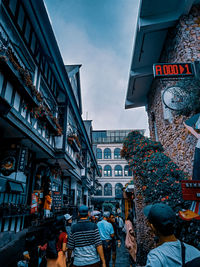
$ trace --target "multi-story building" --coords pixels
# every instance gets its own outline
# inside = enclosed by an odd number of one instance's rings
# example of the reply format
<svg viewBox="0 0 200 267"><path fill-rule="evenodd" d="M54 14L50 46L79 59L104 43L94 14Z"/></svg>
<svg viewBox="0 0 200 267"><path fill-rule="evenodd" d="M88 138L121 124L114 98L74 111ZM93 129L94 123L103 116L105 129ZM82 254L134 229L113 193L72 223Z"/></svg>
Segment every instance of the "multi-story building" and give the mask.
<svg viewBox="0 0 200 267"><path fill-rule="evenodd" d="M132 173L128 166L127 161L121 158L120 154L123 144L123 140L128 134L131 130L100 130L98 131L93 131L92 133L93 143L96 147L96 155L101 176L97 178L98 184L94 195L92 201L94 205L99 208L103 206L101 205L106 202L115 204L119 203L120 207L124 210L123 195L123 189L129 182L132 177ZM144 130L139 130L143 133L144 133Z"/></svg>
<svg viewBox="0 0 200 267"><path fill-rule="evenodd" d="M42 215L45 196L50 189L52 193L53 203L51 211L53 216L63 210L73 212L79 203L88 204L92 190L91 184L96 172L98 172L98 167L89 136L81 116L82 111L80 85L80 65L68 66L64 65L52 28L45 6L43 1L9 0L1 0L0 5L0 127L1 132L0 141L0 232L17 233L33 224L33 219L37 219L37 223L44 220ZM4 257L2 265L7 266L14 259L14 254L18 254L22 243L19 238L18 243L11 246L17 251L10 253L13 257L5 257L5 254L1 253ZM5 245L16 235L10 235L7 239L1 235L1 240L5 239Z"/></svg>
<svg viewBox="0 0 200 267"><path fill-rule="evenodd" d="M125 109L146 106L149 121L150 135L154 140L161 142L166 152L177 165L192 176L194 151L196 143L196 138L189 134L185 129L183 122L195 112L192 108L188 109L187 113L175 112L176 108L176 104L182 103L187 109L187 104L194 107L196 106L191 101L188 90L188 82L191 89L195 87L194 78L189 80L185 78L179 77L175 79L171 77L166 79L153 79L153 64L158 63L191 63L195 61L199 62L200 55L198 49L200 43L199 39L200 33L199 22L200 0L184 1L172 0L162 3L158 0L153 0L149 6L149 0L142 0L138 14L138 21L136 29L132 59L125 106ZM176 91L167 95L167 101L168 105L163 101L166 88L172 88L171 92L173 92L173 87L179 87L182 91L182 95L185 94L181 101L181 96L177 99ZM170 109L170 103L174 103L174 107ZM188 104L186 101L187 97L189 100Z"/></svg>

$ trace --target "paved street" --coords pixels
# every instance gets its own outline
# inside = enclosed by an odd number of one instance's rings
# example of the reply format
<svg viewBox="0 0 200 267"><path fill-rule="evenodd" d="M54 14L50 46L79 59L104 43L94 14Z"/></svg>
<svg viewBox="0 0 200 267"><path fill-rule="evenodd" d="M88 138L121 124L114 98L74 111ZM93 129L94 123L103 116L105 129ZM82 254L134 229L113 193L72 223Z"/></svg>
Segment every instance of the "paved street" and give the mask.
<svg viewBox="0 0 200 267"><path fill-rule="evenodd" d="M119 249L118 247L117 250L117 252L116 267L127 267L131 266L129 264L129 254L127 250L124 245L124 241ZM112 267L112 262L111 260L110 267Z"/></svg>

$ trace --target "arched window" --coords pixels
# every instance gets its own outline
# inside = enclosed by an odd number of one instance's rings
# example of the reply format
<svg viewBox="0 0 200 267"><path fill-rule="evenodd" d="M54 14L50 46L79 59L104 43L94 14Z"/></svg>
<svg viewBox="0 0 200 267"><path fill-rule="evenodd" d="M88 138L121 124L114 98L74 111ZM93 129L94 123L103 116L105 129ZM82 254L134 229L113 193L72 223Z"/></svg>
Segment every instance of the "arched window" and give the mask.
<svg viewBox="0 0 200 267"><path fill-rule="evenodd" d="M102 166L100 165L98 165L99 170L101 174L102 177Z"/></svg>
<svg viewBox="0 0 200 267"><path fill-rule="evenodd" d="M98 147L96 151L97 155L97 159L102 159L102 150L99 148Z"/></svg>
<svg viewBox="0 0 200 267"><path fill-rule="evenodd" d="M99 184L96 190L96 191L95 195L98 196L102 196L102 185Z"/></svg>
<svg viewBox="0 0 200 267"><path fill-rule="evenodd" d="M120 165L116 165L114 170L115 174L115 176L122 176L122 166Z"/></svg>
<svg viewBox="0 0 200 267"><path fill-rule="evenodd" d="M132 176L132 171L131 171L129 166L127 164L124 168L124 176Z"/></svg>
<svg viewBox="0 0 200 267"><path fill-rule="evenodd" d="M121 198L123 194L122 187L123 189L123 185L121 183L117 183L115 186L115 197Z"/></svg>
<svg viewBox="0 0 200 267"><path fill-rule="evenodd" d="M111 159L111 149L107 148L105 149L104 150L104 159Z"/></svg>
<svg viewBox="0 0 200 267"><path fill-rule="evenodd" d="M108 183L104 185L104 195L107 196L112 196L112 188L111 184Z"/></svg>
<svg viewBox="0 0 200 267"><path fill-rule="evenodd" d="M112 176L112 170L110 165L106 165L104 168L104 176Z"/></svg>
<svg viewBox="0 0 200 267"><path fill-rule="evenodd" d="M119 148L115 148L114 153L114 158L117 159L121 158L120 153L121 149Z"/></svg>

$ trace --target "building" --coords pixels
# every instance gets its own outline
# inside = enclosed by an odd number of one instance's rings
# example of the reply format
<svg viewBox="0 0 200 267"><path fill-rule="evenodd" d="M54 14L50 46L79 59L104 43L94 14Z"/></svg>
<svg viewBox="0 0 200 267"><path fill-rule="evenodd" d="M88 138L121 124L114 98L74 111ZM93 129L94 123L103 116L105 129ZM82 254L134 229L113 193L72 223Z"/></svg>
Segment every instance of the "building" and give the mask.
<svg viewBox="0 0 200 267"><path fill-rule="evenodd" d="M131 130L100 130L98 131L92 131L93 144L95 145L96 155L101 176L97 178L97 185L95 193L92 199L94 206L98 208L102 208L102 203L111 203L115 206L119 204L123 211L123 214L125 208L123 194L123 190L132 178L132 173L130 170L126 160L122 159L120 155L120 152L122 148L124 139L128 134ZM144 129L140 131L144 134Z"/></svg>
<svg viewBox="0 0 200 267"><path fill-rule="evenodd" d="M84 203L88 206L95 175L98 171L98 165L93 151L90 137L81 116L82 112L80 78L80 65L65 66L60 53L45 6L43 1L3 0L0 3L0 128L1 132L0 139L0 230L1 240L5 241L5 245L16 238L18 232L22 238L21 230L28 228L35 223L39 226L49 219L43 218L43 209L45 196L51 191L53 200L51 212L52 218L60 213L69 212L76 215L77 205ZM5 256L0 260L4 266L11 264L22 247L22 239L17 239L18 241L7 249L7 254L3 253L4 247L1 243L1 254Z"/></svg>
<svg viewBox="0 0 200 267"><path fill-rule="evenodd" d="M151 1L151 6L148 0L141 0L138 16L133 53L125 105L125 109L145 106L148 114L150 133L151 139L160 141L169 157L183 170L192 175L194 150L196 143L196 139L186 131L183 123L192 113L186 115L174 112L165 105L162 100L164 90L169 87L174 86L180 86L184 89L188 86L185 79L153 79L153 63L159 63L192 62L199 61L200 57L199 50L200 38L199 15L200 7L198 4L200 1L176 1L172 0L163 2L156 0ZM175 100L171 94L169 101L173 102ZM190 84L194 81L190 79Z"/></svg>

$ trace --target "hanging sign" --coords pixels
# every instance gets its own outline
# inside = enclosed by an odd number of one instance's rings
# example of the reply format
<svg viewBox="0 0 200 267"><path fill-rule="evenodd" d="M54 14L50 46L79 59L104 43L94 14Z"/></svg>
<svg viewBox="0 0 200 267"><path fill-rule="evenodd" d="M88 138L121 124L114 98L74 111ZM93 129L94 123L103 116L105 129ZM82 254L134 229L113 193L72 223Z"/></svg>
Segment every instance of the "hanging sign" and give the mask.
<svg viewBox="0 0 200 267"><path fill-rule="evenodd" d="M200 201L200 180L183 180L181 181L182 191L183 199L185 200L196 201Z"/></svg>
<svg viewBox="0 0 200 267"><path fill-rule="evenodd" d="M62 205L62 197L61 193L57 191L53 191L52 194L53 192L53 204L54 208L56 211L60 209L61 209Z"/></svg>
<svg viewBox="0 0 200 267"><path fill-rule="evenodd" d="M181 77L194 76L194 69L192 63L160 63L158 64L153 64L153 72L154 78L166 78Z"/></svg>
<svg viewBox="0 0 200 267"><path fill-rule="evenodd" d="M37 213L38 211L38 194L36 193L32 193L31 209L31 214Z"/></svg>
<svg viewBox="0 0 200 267"><path fill-rule="evenodd" d="M21 147L19 155L18 166L18 170L22 172L24 172L26 164L26 161L28 149L24 147Z"/></svg>

